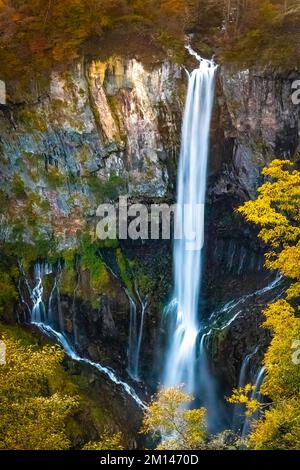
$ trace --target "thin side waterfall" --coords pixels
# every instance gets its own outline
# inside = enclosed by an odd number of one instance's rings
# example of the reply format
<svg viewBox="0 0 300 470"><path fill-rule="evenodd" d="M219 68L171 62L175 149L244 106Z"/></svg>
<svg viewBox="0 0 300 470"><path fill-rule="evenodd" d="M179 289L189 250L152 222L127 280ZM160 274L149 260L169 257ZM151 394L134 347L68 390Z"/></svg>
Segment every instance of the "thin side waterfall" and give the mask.
<svg viewBox="0 0 300 470"><path fill-rule="evenodd" d="M238 389L246 386L249 381L249 377L251 362L252 358L257 354L259 347L255 347L257 348L251 353L246 355L242 363L239 378L238 385ZM239 403L235 405L233 416L232 425L233 430L240 431L243 426L244 422L244 406Z"/></svg>
<svg viewBox="0 0 300 470"><path fill-rule="evenodd" d="M44 276L52 273L52 267L47 263L37 262L34 267L34 272L35 286L31 292L31 299L33 304L32 315L32 321L39 322L46 321L46 311L45 306L43 300L43 286L42 279Z"/></svg>
<svg viewBox="0 0 300 470"><path fill-rule="evenodd" d="M63 349L68 356L76 361L90 366L96 369L107 377L114 383L122 388L136 403L141 408L145 408L145 405L131 386L117 377L115 371L110 368L101 365L79 355L63 330L63 321L59 303L59 291L58 287L61 271L59 266L59 272L55 276L54 283L50 292L47 308L44 299L43 276L53 273L52 267L48 263L37 262L34 267L34 271L35 287L31 290L24 273L26 285L31 296L32 305L31 312L31 323L39 328L42 333L54 339ZM58 309L58 321L56 317L53 307L55 303L54 298L57 297L56 302Z"/></svg>
<svg viewBox="0 0 300 470"><path fill-rule="evenodd" d="M264 367L261 367L257 373L254 388L251 397L251 399L256 400L261 403L262 401L262 395L260 391L262 385L265 378L265 375L266 371ZM251 422L248 417L247 419L246 417L242 431L242 437L244 437L250 432L251 426ZM252 416L252 420L253 420L257 419L259 415L259 411L256 411Z"/></svg>
<svg viewBox="0 0 300 470"><path fill-rule="evenodd" d="M138 396L133 388L128 384L117 377L115 372L111 369L103 366L88 359L80 357L70 343L67 338L64 334L57 331L50 326L42 323L31 322L35 325L45 334L55 339L69 357L75 361L81 363L88 365L96 369L101 373L108 377L111 381L123 388L124 391L129 395L130 395L140 408L146 408L146 407L142 400Z"/></svg>
<svg viewBox="0 0 300 470"><path fill-rule="evenodd" d="M139 371L140 359L141 349L143 337L144 321L145 317L145 313L147 305L145 302L144 304L141 300L141 318L139 332L138 336L137 349L137 375L139 378Z"/></svg>
<svg viewBox="0 0 300 470"><path fill-rule="evenodd" d="M60 331L64 331L64 320L60 300L60 280L62 271L61 270L61 266L59 262L57 268L57 273L55 276L53 286L50 293L48 301L47 318L47 324L54 326L57 322L58 323Z"/></svg>
<svg viewBox="0 0 300 470"><path fill-rule="evenodd" d="M210 335L211 335L211 330L207 333L202 335L200 343L200 364L199 371L200 369L199 380L199 388L201 397L201 401L205 403L208 411L208 424L211 429L212 423L216 423L218 420L219 408L217 402L218 402L216 392L215 382L211 373L208 355Z"/></svg>
<svg viewBox="0 0 300 470"><path fill-rule="evenodd" d="M276 289L281 285L283 280L282 276L276 276L270 283L263 288L249 294L247 294L235 300L232 300L226 303L220 310L214 311L211 315L209 319L211 325L213 326L215 321L218 321L218 319L226 319L228 318L221 329L226 329L243 311L243 307L249 300L261 297ZM274 302L278 297L273 297Z"/></svg>
<svg viewBox="0 0 300 470"><path fill-rule="evenodd" d="M138 373L137 354L136 348L137 346L137 307L135 302L132 298L130 294L126 291L127 296L129 300L130 308L129 336L127 353L128 359L128 372L131 377L135 380L137 380Z"/></svg>
<svg viewBox="0 0 300 470"><path fill-rule="evenodd" d="M132 379L138 381L140 380L140 356L143 336L145 313L147 307L147 303L142 301L142 300L137 292L137 295L139 299L140 309L140 315L138 315L138 310L137 305L135 301L126 289L126 294L128 298L130 306L129 338L128 343L128 349L127 353L128 357L128 372ZM140 317L140 321L138 321L138 317Z"/></svg>
<svg viewBox="0 0 300 470"><path fill-rule="evenodd" d="M147 299L142 299L136 284L134 287L134 294L124 287L124 292L128 299L130 310L130 314L128 338L127 358L128 362L127 367L127 372L132 379L138 382L141 380L140 375L140 358L144 332L144 326L146 310L148 305ZM107 269L115 279L119 282L119 277L109 265L105 263ZM140 309L140 315L138 314Z"/></svg>
<svg viewBox="0 0 300 470"><path fill-rule="evenodd" d="M177 201L178 205L177 224L176 228L183 236L174 242L174 297L169 308L169 315L173 317L170 340L163 383L167 386L174 386L184 383L187 391L193 394L196 390L195 377L196 355L196 344L200 326L198 305L201 286L202 252L204 237L204 209L205 201L210 127L214 95L216 64L212 61L202 59L188 46L189 52L199 60L199 67L190 74L186 104L183 123L181 154L178 173L178 192ZM195 233L198 242L192 247L191 242L195 241ZM174 311L170 315L170 307Z"/></svg>

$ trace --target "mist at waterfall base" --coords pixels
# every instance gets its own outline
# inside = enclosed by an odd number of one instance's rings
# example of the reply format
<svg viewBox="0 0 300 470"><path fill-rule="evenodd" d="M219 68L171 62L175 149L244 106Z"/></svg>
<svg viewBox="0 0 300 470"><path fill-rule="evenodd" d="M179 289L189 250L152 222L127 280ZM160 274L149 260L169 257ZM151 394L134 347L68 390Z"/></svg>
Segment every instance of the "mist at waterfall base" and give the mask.
<svg viewBox="0 0 300 470"><path fill-rule="evenodd" d="M205 341L201 339L201 312L199 312L199 302L201 293L203 257L205 204L210 128L214 98L215 80L217 65L212 61L202 59L190 47L188 52L199 60L199 67L191 72L188 79L188 90L183 122L181 152L178 171L177 194L177 202L181 212L178 217L179 222L182 226L181 234L194 233L201 239L200 247L191 251L187 237L174 241L173 257L174 261L174 291L173 298L165 311L168 324L168 333L169 341L163 378L163 384L168 387L177 386L183 384L186 391L196 398L200 398L202 404L207 407L209 427L214 429L218 413L217 409L215 387L209 369L205 348ZM185 206L189 207L189 211L182 211Z"/></svg>

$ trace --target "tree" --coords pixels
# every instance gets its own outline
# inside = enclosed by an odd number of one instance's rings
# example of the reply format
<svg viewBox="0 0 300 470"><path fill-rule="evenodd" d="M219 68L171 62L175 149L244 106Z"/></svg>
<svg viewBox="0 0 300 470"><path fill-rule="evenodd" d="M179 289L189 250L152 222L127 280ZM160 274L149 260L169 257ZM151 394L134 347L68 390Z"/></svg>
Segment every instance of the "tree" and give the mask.
<svg viewBox="0 0 300 470"><path fill-rule="evenodd" d="M58 376L63 353L59 348L52 346L45 346L41 347L27 344L24 340L16 339L9 329L0 328L5 331L1 338L6 346L6 364L0 366L0 449L31 450L50 450L55 449L60 450L70 448L70 442L66 433L66 420L78 406L78 399L75 394L62 392L60 386L54 386Z"/></svg>
<svg viewBox="0 0 300 470"><path fill-rule="evenodd" d="M266 412L262 419L254 423L253 430L250 436L250 445L257 449L299 449L300 445L300 368L299 361L293 360L294 354L298 355L293 346L298 345L298 351L300 342L300 318L295 316L295 310L283 299L270 305L264 312L266 319L264 326L272 331L273 337L264 359L264 363L267 373L266 378L261 389L262 393L270 398L272 405Z"/></svg>
<svg viewBox="0 0 300 470"><path fill-rule="evenodd" d="M86 444L85 445L82 450L124 450L123 443L122 445L123 436L121 432L111 435L108 432L104 433L100 441L94 442L90 442Z"/></svg>
<svg viewBox="0 0 300 470"><path fill-rule="evenodd" d="M266 243L269 248L266 258L266 267L273 270L279 270L286 277L294 281L287 292L288 299L297 298L300 294L300 203L300 172L297 170L292 162L285 160L274 160L269 167L263 170L263 174L270 179L258 190L259 195L256 200L247 202L237 210L245 217L246 220L255 224L260 227L259 237Z"/></svg>
<svg viewBox="0 0 300 470"><path fill-rule="evenodd" d="M163 389L159 391L157 396L152 402L148 408L144 417L142 429L144 433L151 433L154 437L163 439L156 449L163 450L193 450L201 448L204 444L207 435L206 416L206 411L204 408L196 409L187 409L193 399L190 395L186 394L181 388L171 388L169 389Z"/></svg>
<svg viewBox="0 0 300 470"><path fill-rule="evenodd" d="M280 271L282 275L288 278L291 283L286 293L286 299L279 300L268 306L264 313L266 319L263 326L271 330L272 334L272 339L263 361L266 372L266 378L261 389L262 393L271 400L264 415L253 424L249 440L249 445L256 449L299 449L300 443L300 369L297 357L299 351L295 351L300 342L300 320L299 315L300 279L300 203L300 173L292 162L288 161L275 160L262 172L269 180L259 188L259 194L256 200L247 202L238 210L249 221L254 223L260 227L259 237L265 242L268 248L266 256L266 266L270 269ZM249 398L244 390L234 391L231 401L245 403L250 414L256 411L259 405Z"/></svg>

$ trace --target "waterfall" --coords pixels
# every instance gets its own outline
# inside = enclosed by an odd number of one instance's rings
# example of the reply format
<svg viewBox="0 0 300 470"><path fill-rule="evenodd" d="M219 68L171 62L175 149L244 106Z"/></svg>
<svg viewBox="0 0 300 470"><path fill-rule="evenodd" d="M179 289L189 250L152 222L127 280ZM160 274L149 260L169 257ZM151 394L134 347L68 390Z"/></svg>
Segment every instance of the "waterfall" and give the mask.
<svg viewBox="0 0 300 470"><path fill-rule="evenodd" d="M54 326L58 322L59 327L62 332L64 329L64 320L60 300L60 291L59 286L61 274L62 272L60 263L58 263L57 269L57 273L55 276L53 286L50 293L48 302L47 319L47 324ZM56 315L58 318L56 321ZM57 315L56 314L57 311Z"/></svg>
<svg viewBox="0 0 300 470"><path fill-rule="evenodd" d="M33 305L32 314L32 321L39 322L46 321L46 311L45 306L43 300L43 286L42 279L44 276L52 273L52 268L48 263L42 262L37 262L34 267L34 272L35 286L32 290L30 294Z"/></svg>
<svg viewBox="0 0 300 470"><path fill-rule="evenodd" d="M141 301L141 319L138 337L137 348L137 376L139 376L139 364L140 358L141 348L143 337L144 322L145 314L146 309L147 305Z"/></svg>
<svg viewBox="0 0 300 470"><path fill-rule="evenodd" d="M128 348L127 352L128 358L128 372L131 378L136 381L140 381L140 356L143 337L144 324L145 314L147 303L143 302L138 293L137 294L141 308L140 315L140 322L138 322L138 317L137 306L135 301L127 290L124 290L128 298L130 306L129 338L128 343Z"/></svg>
<svg viewBox="0 0 300 470"><path fill-rule="evenodd" d="M216 384L213 376L210 369L210 365L209 361L208 352L210 343L209 343L212 330L209 331L209 332L202 335L200 342L200 357L199 372L200 370L199 379L199 392L201 397L201 401L206 405L208 413L207 414L207 418L209 430L212 431L221 419L222 415L222 411L219 406L218 401L217 395Z"/></svg>
<svg viewBox="0 0 300 470"><path fill-rule="evenodd" d="M246 355L242 363L241 369L240 371L238 385L238 389L245 387L247 385L250 369L251 361L253 357L257 354L259 347L257 346L254 351ZM237 431L241 431L241 427L243 426L244 422L243 416L244 414L244 405L237 403L234 408L232 424L233 429Z"/></svg>
<svg viewBox="0 0 300 470"><path fill-rule="evenodd" d="M213 312L209 318L210 325L214 327L220 321L225 324L220 329L224 329L228 328L243 311L243 307L248 301L257 299L271 292L276 289L282 284L283 280L282 276L278 275L268 284L263 288L251 293L245 295L235 300L232 300L228 302L219 310ZM274 301L281 295L281 291L278 296L272 298L272 301Z"/></svg>
<svg viewBox="0 0 300 470"><path fill-rule="evenodd" d="M137 380L138 374L137 348L137 309L135 301L132 298L128 291L125 292L129 300L130 308L129 336L127 353L128 359L128 372L131 377L135 380Z"/></svg>
<svg viewBox="0 0 300 470"><path fill-rule="evenodd" d="M53 269L49 264L42 262L37 262L34 267L34 274L35 286L32 291L24 273L25 279L25 283L29 291L32 303L31 314L31 324L35 325L44 334L54 339L63 349L66 354L72 359L76 361L90 366L96 369L110 379L114 383L122 388L137 404L141 408L145 408L145 405L131 386L117 377L115 371L110 368L105 367L86 358L81 357L76 351L75 347L70 342L63 330L63 319L59 304L59 277L61 274L61 269L59 265L58 272L55 276L53 285L49 295L48 308L46 308L43 296L44 292L43 283L43 277L49 274L53 274ZM55 294L57 299L58 315L58 320L57 322L55 312L53 308Z"/></svg>
<svg viewBox="0 0 300 470"><path fill-rule="evenodd" d="M265 377L265 373L266 371L264 367L261 367L261 368L258 372L255 383L253 392L251 398L256 400L261 401L262 395L260 392L261 387L263 383Z"/></svg>
<svg viewBox="0 0 300 470"><path fill-rule="evenodd" d="M262 396L260 392L260 390L264 380L266 371L264 367L261 367L258 372L256 376L255 383L253 391L251 395L251 399L253 400L257 400L258 402L262 402ZM244 424L242 431L242 437L244 437L249 433L251 425L251 422L249 418L246 418ZM260 413L261 412L257 411L252 415L251 419L254 420L258 418Z"/></svg>
<svg viewBox="0 0 300 470"><path fill-rule="evenodd" d="M146 408L145 404L142 401L138 396L133 388L125 382L119 379L116 374L111 368L105 367L86 358L80 357L70 343L65 335L55 330L50 326L42 323L38 323L32 322L32 324L36 325L43 333L55 339L69 357L75 361L81 363L88 365L96 369L101 373L108 377L111 381L117 385L121 386L128 395L130 395L140 408Z"/></svg>
<svg viewBox="0 0 300 470"><path fill-rule="evenodd" d="M184 383L187 391L193 394L195 389L196 344L199 331L198 308L201 283L202 255L202 248L204 237L204 209L206 190L207 164L208 159L210 126L213 104L216 65L211 61L202 59L188 46L189 52L199 60L200 64L189 76L188 90L182 130L182 142L178 176L177 200L178 206L177 222L180 226L179 231L183 236L174 242L174 297L171 303L173 309L172 316L174 316L164 375L164 384L169 387ZM196 235L199 245L191 248L192 233Z"/></svg>

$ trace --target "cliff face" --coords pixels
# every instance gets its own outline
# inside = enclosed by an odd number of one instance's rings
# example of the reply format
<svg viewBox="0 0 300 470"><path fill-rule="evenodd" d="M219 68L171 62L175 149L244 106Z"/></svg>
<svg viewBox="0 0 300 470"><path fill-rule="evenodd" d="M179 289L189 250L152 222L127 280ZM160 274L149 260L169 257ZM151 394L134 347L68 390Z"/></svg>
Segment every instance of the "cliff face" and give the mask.
<svg viewBox="0 0 300 470"><path fill-rule="evenodd" d="M257 70L236 71L223 67L219 72L216 94L216 102L212 130L207 215L207 256L206 285L208 292L207 299L210 310L215 302L224 301L224 286L230 286L227 299L237 294L244 293L244 286L251 288L251 284L242 281L244 275L254 281L254 289L264 275L263 266L263 248L257 239L255 230L249 224L245 224L240 216L235 213L235 209L244 201L255 197L258 186L262 183L261 171L273 158L285 158L296 159L299 151L299 108L292 103L292 84L295 79L295 74L280 75L267 73Z"/></svg>
<svg viewBox="0 0 300 470"><path fill-rule="evenodd" d="M104 247L100 260L96 248L92 253L83 241L84 237L95 240L96 210L99 203L114 202L120 194L125 194L133 200L147 203L172 199L180 137L181 119L185 96L184 73L176 66L166 62L149 71L138 61L115 58L105 63L98 61L77 63L71 71L52 73L49 86L41 91L38 83L30 96L23 97L21 91L13 84L7 84L10 95L9 105L1 109L0 121L1 133L1 170L4 195L12 202L2 216L2 240L13 241L16 229L28 246L41 238L57 242L57 250L66 256L62 263L55 262L44 280L44 302L60 329L64 330L82 354L92 359L114 367L127 378L130 309L131 301L135 306L139 323L143 304L147 304L143 349L145 374L153 384L157 379L159 370L153 371L159 349L158 331L160 322L160 314L171 284L171 247L169 242L127 242L118 247ZM29 322L32 299L27 287L28 279L32 290L36 283L34 262L21 271L19 289L22 299L15 312L21 321ZM80 254L76 253L79 244L85 244Z"/></svg>
<svg viewBox="0 0 300 470"><path fill-rule="evenodd" d="M55 234L67 243L77 230L85 225L86 214L93 216L97 203L112 199L122 192L130 196L165 197L173 181L175 157L179 143L180 129L180 119L184 96L181 91L181 71L175 66L165 63L150 72L135 60L125 61L115 59L107 63L95 62L88 64L78 63L73 69L61 74L52 73L49 90L42 94L36 90L24 101L20 100L21 92L18 100L12 102L9 108L4 107L1 117L2 178L8 187L13 175L19 174L26 185L48 201L51 207L49 214L49 229L54 228ZM95 177L103 182L102 194L97 193L98 186Z"/></svg>
<svg viewBox="0 0 300 470"><path fill-rule="evenodd" d="M299 127L300 123L299 106L295 106L292 101L292 83L298 77L294 74L267 73L261 70L235 71L225 67L220 71L217 93L217 103L213 131L211 165L208 193L206 279L205 306L209 313L213 312L219 326L219 333L214 336L210 345L218 378L229 391L233 384L237 385L242 363L246 356L251 356L248 379L254 381L264 351L269 340L268 332L258 327L262 320L261 312L266 304L280 295L281 288L280 281L273 286L272 281L275 277L263 269L263 258L264 248L257 239L255 229L244 222L234 210L244 201L256 196L257 187L264 181L260 175L262 168L275 158L297 160L299 153ZM224 305L224 301L229 301L233 299L238 302L236 306Z"/></svg>
<svg viewBox="0 0 300 470"><path fill-rule="evenodd" d="M293 81L297 78L297 74L293 73L283 75L278 73L267 73L260 70L248 70L237 72L224 68L220 77L227 117L224 132L225 137L234 139L233 160L233 171L232 178L247 197L254 197L261 168L274 157L291 158L299 151L299 107L292 103Z"/></svg>
<svg viewBox="0 0 300 470"><path fill-rule="evenodd" d="M249 225L244 224L240 217L234 213L234 209L244 201L256 196L258 186L262 183L261 170L274 158L289 159L296 160L299 153L299 127L300 123L299 106L295 106L292 101L292 84L295 79L295 74L272 74L257 70L236 71L223 67L220 71L218 85L214 120L212 128L212 147L210 159L210 170L208 192L208 207L210 227L207 232L216 234L215 240L220 236L220 243L214 240L214 249L220 264L222 276L229 274L242 275L244 271L248 273L260 271L262 267L261 249ZM209 249L209 257L213 258L214 254ZM226 255L222 257L222 250Z"/></svg>
<svg viewBox="0 0 300 470"><path fill-rule="evenodd" d="M66 73L52 73L49 90L43 94L37 87L27 99L12 97L10 105L2 108L0 115L1 141L1 170L3 189L16 202L3 217L2 239L9 237L9 224L22 221L25 239L30 241L35 233L28 225L28 200L34 192L38 197L29 205L41 233L49 238L58 238L60 250L74 249L78 243L78 232L93 235L96 223L95 212L99 203L113 201L121 194L128 194L132 200L145 202L173 200L175 195L176 165L179 153L181 120L186 88L185 73L176 66L166 62L149 71L138 61L117 58L106 62L79 63ZM255 195L261 169L274 157L294 158L299 150L299 109L291 102L291 84L294 77L251 71L236 72L223 67L219 74L213 124L208 193L205 284L203 306L206 317L219 311L224 303L262 289L271 282L263 268L263 247L257 242L255 232L233 211L241 202ZM128 241L117 247L104 247L101 253L102 271L95 274L87 261L76 263L72 270L56 268L45 283L44 296L48 305L55 276L59 276L60 291L53 305L65 331L83 354L106 365L113 365L123 376L127 375L130 308L130 299L134 302L139 320L146 304L144 335L141 353L141 377L153 386L158 381L160 368L160 339L162 311L171 289L172 257L170 242L157 241ZM258 330L252 314L278 293L276 289L254 296L242 303L241 313L231 309L226 317L227 326L218 336L213 341L214 368L228 387L235 385L243 357L254 350L258 342L265 345L266 335ZM20 319L29 318L22 301L17 310ZM30 303L23 278L20 290ZM28 268L28 276L34 286L32 269Z"/></svg>

